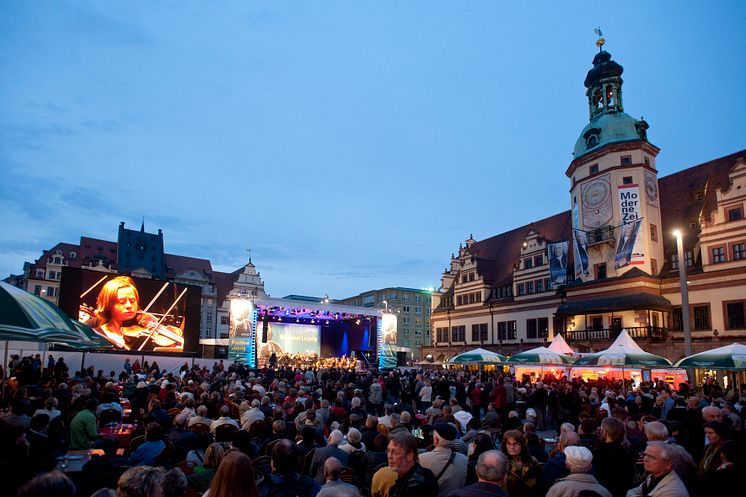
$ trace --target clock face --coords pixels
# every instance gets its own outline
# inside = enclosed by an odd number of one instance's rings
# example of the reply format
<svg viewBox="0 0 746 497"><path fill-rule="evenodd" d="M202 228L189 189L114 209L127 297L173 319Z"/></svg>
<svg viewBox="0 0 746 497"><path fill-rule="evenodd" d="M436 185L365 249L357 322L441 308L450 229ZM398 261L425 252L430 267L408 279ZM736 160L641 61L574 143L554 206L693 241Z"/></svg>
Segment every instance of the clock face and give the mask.
<svg viewBox="0 0 746 497"><path fill-rule="evenodd" d="M612 215L611 198L611 186L608 177L601 177L591 181L582 188L582 193L583 223L586 227L593 228L597 228L602 226L610 220Z"/></svg>
<svg viewBox="0 0 746 497"><path fill-rule="evenodd" d="M658 205L658 191L657 182L655 178L652 174L646 172L645 177L645 187L647 195L647 199L650 204L654 205Z"/></svg>

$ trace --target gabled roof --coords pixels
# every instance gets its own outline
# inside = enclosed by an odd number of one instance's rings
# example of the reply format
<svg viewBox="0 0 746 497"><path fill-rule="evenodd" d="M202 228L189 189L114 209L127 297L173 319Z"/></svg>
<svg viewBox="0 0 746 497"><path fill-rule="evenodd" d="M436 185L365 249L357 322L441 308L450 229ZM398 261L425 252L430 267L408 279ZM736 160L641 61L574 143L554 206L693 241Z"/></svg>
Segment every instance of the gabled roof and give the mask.
<svg viewBox="0 0 746 497"><path fill-rule="evenodd" d="M717 187L727 189L729 185L729 172L739 158L746 160L746 149L669 175L659 179L659 188L661 207L662 224L665 230L681 229L684 234L684 245L688 248L692 247L699 234L699 217L701 213L708 220L717 206L716 193ZM676 243L671 234L663 232L662 236L666 261L670 260L670 255L676 253ZM704 194L701 200L696 200L692 192L702 190ZM695 228L690 227L690 223L695 223Z"/></svg>
<svg viewBox="0 0 746 497"><path fill-rule="evenodd" d="M210 261L206 259L196 258L171 254L164 254L164 261L168 270L173 270L173 273L169 273L169 275L177 274L186 270L193 270L198 271L209 277L213 272Z"/></svg>
<svg viewBox="0 0 746 497"><path fill-rule="evenodd" d="M510 285L512 281L514 263L520 259L520 252L523 243L531 231L535 232L541 237L549 241L567 241L571 239L572 228L570 210L552 216L472 244L467 250L476 257L477 269L487 285L497 286Z"/></svg>
<svg viewBox="0 0 746 497"><path fill-rule="evenodd" d="M217 271L212 272L212 281L216 288L218 308L220 307L229 293L233 288L234 284L238 279L244 268L242 267L231 273L228 273Z"/></svg>

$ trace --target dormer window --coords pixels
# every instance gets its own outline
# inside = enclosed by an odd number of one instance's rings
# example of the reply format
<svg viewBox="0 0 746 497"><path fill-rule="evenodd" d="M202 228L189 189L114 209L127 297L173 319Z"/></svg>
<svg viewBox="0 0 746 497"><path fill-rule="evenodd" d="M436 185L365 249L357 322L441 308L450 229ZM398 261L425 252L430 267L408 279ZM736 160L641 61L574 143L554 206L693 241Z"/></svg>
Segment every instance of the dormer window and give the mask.
<svg viewBox="0 0 746 497"><path fill-rule="evenodd" d="M75 252L70 252L69 255L70 259L73 260L77 259L77 253Z"/></svg>

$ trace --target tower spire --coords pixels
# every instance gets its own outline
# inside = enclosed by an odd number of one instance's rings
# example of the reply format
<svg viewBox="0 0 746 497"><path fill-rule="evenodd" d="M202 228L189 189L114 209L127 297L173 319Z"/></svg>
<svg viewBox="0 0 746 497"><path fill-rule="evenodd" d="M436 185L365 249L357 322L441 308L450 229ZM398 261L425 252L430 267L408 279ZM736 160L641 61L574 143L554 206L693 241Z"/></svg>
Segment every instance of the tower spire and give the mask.
<svg viewBox="0 0 746 497"><path fill-rule="evenodd" d="M596 42L596 46L599 48L599 52L603 51L603 48L602 48L605 43L605 39L603 38L603 34L600 27L598 27L594 29L594 33L598 36L598 38Z"/></svg>

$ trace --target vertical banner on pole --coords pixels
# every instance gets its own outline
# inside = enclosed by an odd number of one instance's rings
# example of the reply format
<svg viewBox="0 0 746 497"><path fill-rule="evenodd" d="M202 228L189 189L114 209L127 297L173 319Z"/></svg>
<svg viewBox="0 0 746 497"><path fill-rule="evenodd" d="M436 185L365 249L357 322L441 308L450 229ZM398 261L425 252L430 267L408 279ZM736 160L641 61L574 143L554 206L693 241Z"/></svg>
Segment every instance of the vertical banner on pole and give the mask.
<svg viewBox="0 0 746 497"><path fill-rule="evenodd" d="M235 362L246 364L251 367L256 367L255 346L256 324L256 309L252 301L238 298L235 298L230 300L230 325L229 342L228 359Z"/></svg>
<svg viewBox="0 0 746 497"><path fill-rule="evenodd" d="M379 323L379 369L391 369L397 366L396 346L397 340L397 318L395 314L383 313L382 317Z"/></svg>

